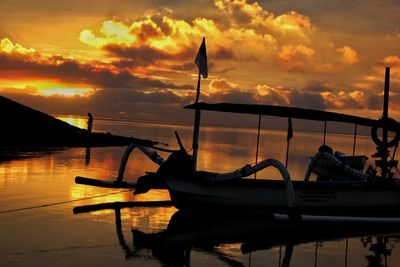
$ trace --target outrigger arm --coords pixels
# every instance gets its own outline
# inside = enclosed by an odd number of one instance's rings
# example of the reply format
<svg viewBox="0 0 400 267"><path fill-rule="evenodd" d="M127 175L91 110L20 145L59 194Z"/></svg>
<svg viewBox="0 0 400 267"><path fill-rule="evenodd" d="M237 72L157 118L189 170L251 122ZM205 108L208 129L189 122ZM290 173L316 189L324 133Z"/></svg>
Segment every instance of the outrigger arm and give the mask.
<svg viewBox="0 0 400 267"><path fill-rule="evenodd" d="M113 188L136 188L138 182L131 182L123 181L124 175L125 170L128 159L133 150L137 148L141 151L150 159L155 163L160 166L166 161L160 156L159 156L155 150L132 143L126 149L122 157L121 162L118 173L118 177L113 181L105 180L76 176L75 183L100 187Z"/></svg>

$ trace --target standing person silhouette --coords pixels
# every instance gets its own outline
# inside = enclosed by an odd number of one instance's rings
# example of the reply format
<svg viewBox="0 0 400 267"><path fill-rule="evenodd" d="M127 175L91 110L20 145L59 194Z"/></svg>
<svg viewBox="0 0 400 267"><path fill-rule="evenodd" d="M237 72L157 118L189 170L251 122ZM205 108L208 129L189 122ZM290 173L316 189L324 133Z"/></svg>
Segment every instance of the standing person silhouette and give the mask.
<svg viewBox="0 0 400 267"><path fill-rule="evenodd" d="M88 134L91 134L92 131L93 119L92 115L89 111L88 115L87 128Z"/></svg>

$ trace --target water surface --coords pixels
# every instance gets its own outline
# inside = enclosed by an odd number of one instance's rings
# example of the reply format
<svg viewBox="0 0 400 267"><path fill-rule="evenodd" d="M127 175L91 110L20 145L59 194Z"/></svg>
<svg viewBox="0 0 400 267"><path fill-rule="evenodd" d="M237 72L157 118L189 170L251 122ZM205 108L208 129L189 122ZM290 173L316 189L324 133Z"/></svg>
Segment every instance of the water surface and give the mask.
<svg viewBox="0 0 400 267"><path fill-rule="evenodd" d="M290 239L271 246L259 246L250 253L245 248L257 245L238 238L233 234L211 244L199 244L189 248L185 246L170 250L171 246L161 246L168 225L172 227L178 217L174 207L140 207L102 210L88 213L72 214L75 207L113 202L170 200L166 190L152 190L148 194L136 196L125 190L104 189L75 184L74 179L76 175L111 180L116 178L124 147L91 148L89 161L84 148L62 149L34 157L0 163L0 266L146 266L181 265L190 262L190 266L277 266L290 258L290 266L400 266L400 255L397 234L378 236L373 235L342 237L325 240L309 240L305 243L290 244ZM199 169L222 172L230 171L255 162L257 133L256 128L204 126L200 138ZM95 118L94 130L154 140L169 144L168 148L177 148L174 131L178 131L186 148L190 149L192 130L190 126L151 122L123 121ZM302 180L311 156L317 152L317 148L324 142L321 133L296 131L290 143L289 170L293 179ZM286 131L268 129L273 121L266 118L263 123L258 159L275 158L284 162L286 157ZM137 151L131 155L125 174L126 179L134 181L146 171L155 171L157 166ZM353 151L353 137L345 134L328 134L325 142L335 149L351 155ZM191 237L198 235L222 235L222 230L239 229L246 237L246 228L235 228L236 221L222 222L221 228L207 228L191 233ZM374 146L368 137L358 136L356 154L366 154L370 159ZM81 127L85 127L86 118L68 117L63 119ZM263 171L257 178L279 178L279 173ZM186 244L183 236L174 236L178 244ZM261 236L264 242L270 241L267 236ZM247 231L251 234L252 221Z"/></svg>

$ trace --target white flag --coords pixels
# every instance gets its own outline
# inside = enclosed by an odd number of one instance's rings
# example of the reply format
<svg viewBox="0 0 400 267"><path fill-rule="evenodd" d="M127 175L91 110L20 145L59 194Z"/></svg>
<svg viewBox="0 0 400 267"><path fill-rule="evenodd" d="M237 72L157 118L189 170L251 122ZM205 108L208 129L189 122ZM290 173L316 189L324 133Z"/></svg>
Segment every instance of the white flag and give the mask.
<svg viewBox="0 0 400 267"><path fill-rule="evenodd" d="M202 43L198 51L195 61L195 63L198 67L201 74L203 78L207 78L208 76L207 57L205 41L205 37L203 37Z"/></svg>

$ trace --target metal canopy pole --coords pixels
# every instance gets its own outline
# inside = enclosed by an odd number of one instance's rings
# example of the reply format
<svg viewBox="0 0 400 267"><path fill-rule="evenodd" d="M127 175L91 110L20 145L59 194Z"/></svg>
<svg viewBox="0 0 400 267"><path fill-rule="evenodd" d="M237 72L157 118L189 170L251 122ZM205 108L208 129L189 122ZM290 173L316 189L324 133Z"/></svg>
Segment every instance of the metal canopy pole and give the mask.
<svg viewBox="0 0 400 267"><path fill-rule="evenodd" d="M354 134L353 147L353 156L355 156L356 143L357 133L357 126L359 125L355 124Z"/></svg>

